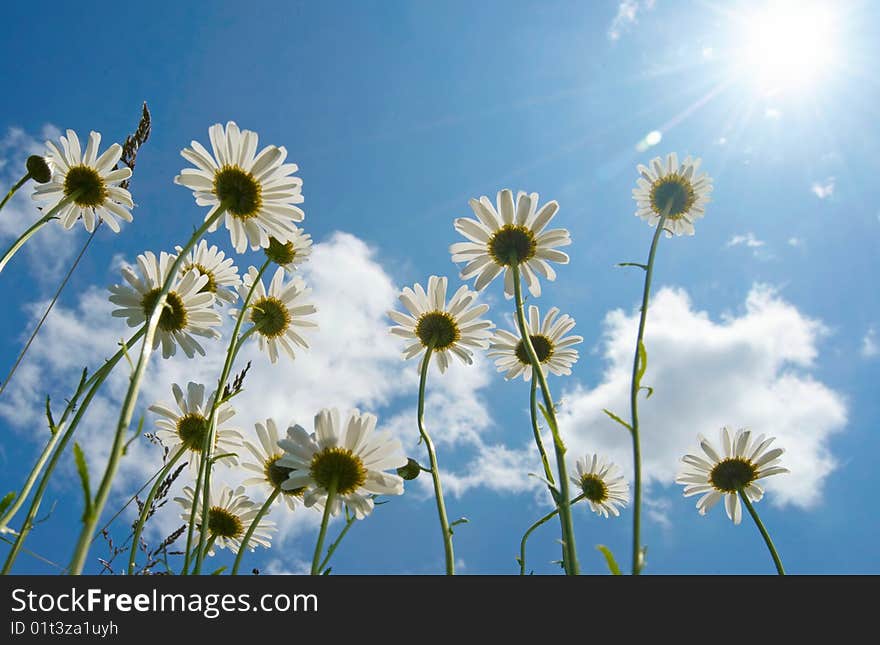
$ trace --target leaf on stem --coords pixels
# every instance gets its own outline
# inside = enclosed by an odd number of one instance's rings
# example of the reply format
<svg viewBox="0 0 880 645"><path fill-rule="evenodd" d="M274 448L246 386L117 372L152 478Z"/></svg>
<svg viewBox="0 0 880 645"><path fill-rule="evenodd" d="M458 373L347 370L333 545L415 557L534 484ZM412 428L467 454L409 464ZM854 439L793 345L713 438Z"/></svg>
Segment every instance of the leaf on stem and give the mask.
<svg viewBox="0 0 880 645"><path fill-rule="evenodd" d="M613 575L622 575L621 571L617 563L613 554L609 548L603 545L597 545L596 547L603 555L610 573Z"/></svg>
<svg viewBox="0 0 880 645"><path fill-rule="evenodd" d="M16 495L16 491L9 491L0 501L0 515L9 507Z"/></svg>
<svg viewBox="0 0 880 645"><path fill-rule="evenodd" d="M625 262L621 263L617 263L616 266L621 267L637 267L647 271L648 267L647 265L641 263L631 262Z"/></svg>
<svg viewBox="0 0 880 645"><path fill-rule="evenodd" d="M654 388L653 387L645 386L640 386L639 390L646 390L647 392L646 399L648 399L652 396L654 392Z"/></svg>
<svg viewBox="0 0 880 645"><path fill-rule="evenodd" d="M639 387L643 376L647 367L647 353L644 344L640 339L638 349L639 365L636 376L636 386Z"/></svg>
<svg viewBox="0 0 880 645"><path fill-rule="evenodd" d="M449 524L449 532L451 536L454 532L452 528L460 524L464 524L469 523L469 519L466 517L462 517L454 521Z"/></svg>
<svg viewBox="0 0 880 645"><path fill-rule="evenodd" d="M632 426L626 422L621 418L609 410L603 407L603 412L610 417L610 418L624 427L629 431L632 432Z"/></svg>
<svg viewBox="0 0 880 645"><path fill-rule="evenodd" d="M77 442L75 441L73 449L76 466L80 479L84 495L85 503L85 508L83 517L90 515L92 506L88 468L83 451Z"/></svg>

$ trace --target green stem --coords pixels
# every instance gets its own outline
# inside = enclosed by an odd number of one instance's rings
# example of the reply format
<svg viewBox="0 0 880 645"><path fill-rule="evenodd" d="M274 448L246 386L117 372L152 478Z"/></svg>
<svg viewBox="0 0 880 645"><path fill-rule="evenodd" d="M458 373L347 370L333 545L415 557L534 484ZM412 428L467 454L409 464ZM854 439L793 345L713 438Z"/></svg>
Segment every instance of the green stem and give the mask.
<svg viewBox="0 0 880 645"><path fill-rule="evenodd" d="M225 211L225 206L221 204L194 233L184 247L179 252L167 275L158 295L156 303L147 320L146 330L137 364L131 377L121 410L109 458L91 510L83 519L83 525L69 568L71 574L78 575L82 572L92 539L92 535L105 505L126 443L126 436L137 401L142 380L153 349L153 342L161 315L166 303L166 297L178 275L187 253L221 216Z"/></svg>
<svg viewBox="0 0 880 645"><path fill-rule="evenodd" d="M348 513L350 512L346 508L346 523L334 542L329 546L325 557L319 565L319 572L323 573L326 569L332 556L353 524L357 520L356 515Z"/></svg>
<svg viewBox="0 0 880 645"><path fill-rule="evenodd" d="M17 191L20 188L31 178L30 172L27 172L9 191L0 203L0 211L4 207L11 198Z"/></svg>
<svg viewBox="0 0 880 645"><path fill-rule="evenodd" d="M128 567L128 575L134 575L135 563L139 541L144 525L149 514L155 496L166 477L176 463L186 453L186 447L182 445L168 461L159 473L143 505L132 536L131 546Z"/></svg>
<svg viewBox="0 0 880 645"><path fill-rule="evenodd" d="M532 427L536 444L540 453L546 479L550 482L551 485L555 485L554 478L545 448L543 444L540 427L538 419L537 396L538 379L532 378L530 386L530 411Z"/></svg>
<svg viewBox="0 0 880 645"><path fill-rule="evenodd" d="M319 565L329 519L332 505L335 500L336 492L338 484L338 476L334 475L330 483L323 513L321 525L315 548L311 570L311 576L319 575L320 566Z"/></svg>
<svg viewBox="0 0 880 645"><path fill-rule="evenodd" d="M759 517L747 495L746 495L741 488L738 492L741 499L759 530L766 544L775 565L778 575L786 575L780 558L770 536Z"/></svg>
<svg viewBox="0 0 880 645"><path fill-rule="evenodd" d="M265 516L272 504L282 491L281 487L279 486L274 489L272 493L260 509L258 513L254 518L243 538L236 557L232 571L232 575L237 575L242 559L248 544L261 519Z"/></svg>
<svg viewBox="0 0 880 645"><path fill-rule="evenodd" d="M558 508L552 511L538 520L528 528L521 539L520 556L519 560L520 566L520 575L525 575L526 563L526 543L531 534L538 528L558 514ZM571 501L569 506L572 506L585 498L585 494L581 494Z"/></svg>
<svg viewBox="0 0 880 645"><path fill-rule="evenodd" d="M518 261L514 255L509 268L513 273L516 305L516 314L521 336L532 366L533 377L539 380L550 429L553 436L559 483L559 494L552 493L559 512L563 544L563 559L565 571L569 575L579 575L579 567L570 506L569 481L565 459L566 448L559 432L554 403L545 375L533 346L525 319Z"/></svg>
<svg viewBox="0 0 880 645"><path fill-rule="evenodd" d="M249 290L236 319L225 361L218 381L208 421L208 428L202 448L199 475L194 493L194 500L198 498L201 485L202 505L201 510L203 526L207 526L210 503L210 481L213 464L212 455L215 441L217 412L221 403L222 395L237 354L247 337L254 331L253 327L239 337L239 333L257 285L261 280L264 273L271 263L268 258L262 265ZM200 531L193 574L199 574L204 557L207 534ZM191 543L196 510L197 506L194 502L188 531L187 554ZM188 570L188 562L184 563L184 571Z"/></svg>
<svg viewBox="0 0 880 645"><path fill-rule="evenodd" d="M89 391L78 408L70 424L62 434L61 427L64 422L64 416L55 435L61 435L58 445L47 465L35 492L27 514L12 549L8 555L1 574L5 575L9 572L26 538L33 527L36 516L52 475L60 458L78 426L86 410L111 371L126 353L128 344L136 342L144 332L143 327L110 359L86 383L86 387L91 386ZM65 411L65 416L74 408L74 399Z"/></svg>
<svg viewBox="0 0 880 645"><path fill-rule="evenodd" d="M6 265L20 248L43 226L51 220L56 218L57 213L65 207L78 196L81 191L79 189L70 195L65 197L54 207L39 219L18 238L7 250L0 259L0 273L4 269Z"/></svg>
<svg viewBox="0 0 880 645"><path fill-rule="evenodd" d="M443 495L438 462L432 439L425 428L424 419L425 395L427 373L434 346L433 339L427 347L421 367L420 377L417 420L419 432L428 452L430 463L430 470L434 488L436 504L442 533L445 555L446 575L455 575L455 564L451 530L449 524Z"/></svg>
<svg viewBox="0 0 880 645"><path fill-rule="evenodd" d="M630 398L631 406L631 433L633 445L634 479L633 528L632 561L632 575L639 575L641 571L640 521L641 513L641 457L639 431L638 402L638 394L639 390L638 373L640 365L640 347L642 347L647 314L654 263L658 242L663 231L671 205L671 200L664 210L658 223L653 237L645 272L645 277L636 347L633 363Z"/></svg>

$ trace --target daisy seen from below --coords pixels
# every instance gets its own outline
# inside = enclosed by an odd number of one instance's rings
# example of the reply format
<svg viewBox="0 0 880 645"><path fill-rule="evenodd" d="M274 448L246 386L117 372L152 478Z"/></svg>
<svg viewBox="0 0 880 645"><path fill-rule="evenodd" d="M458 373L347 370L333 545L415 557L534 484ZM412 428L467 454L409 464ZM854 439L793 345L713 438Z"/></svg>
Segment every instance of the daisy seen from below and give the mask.
<svg viewBox="0 0 880 645"><path fill-rule="evenodd" d="M49 182L38 186L32 195L35 200L47 202L47 210L57 207L65 198L71 201L56 214L65 229L70 229L80 217L87 232L94 231L97 221L102 220L117 234L120 230L119 220L132 221L130 210L133 206L131 193L118 185L132 175L131 169L127 167L113 169L122 156L122 147L116 142L98 156L101 137L99 133L91 131L84 152L77 135L73 130L67 129L66 136L61 136L58 143L48 140L46 158L54 171Z"/></svg>
<svg viewBox="0 0 880 645"><path fill-rule="evenodd" d="M325 502L332 490L329 513L336 516L344 504L361 520L373 511L373 495L399 495L403 493L403 479L396 474L396 469L405 465L407 461L399 441L388 432L376 432L376 415L353 410L343 418L338 409L322 409L314 418L315 433L310 434L299 425L288 428L287 436L278 442L285 455L275 463L292 470L281 487L288 490L305 488L304 503L308 507Z"/></svg>
<svg viewBox="0 0 880 645"><path fill-rule="evenodd" d="M430 345L442 373L449 367L450 355L454 355L466 364L472 364L473 350L488 348L493 323L479 318L489 310L489 304L475 304L477 293L462 285L446 304L447 277L429 276L427 292L419 283L410 288L405 286L398 298L410 313L389 311L388 315L397 325L390 328L390 333L403 337L408 343L403 352L404 360L423 354Z"/></svg>
<svg viewBox="0 0 880 645"><path fill-rule="evenodd" d="M241 282L237 268L234 264L234 258L226 257L224 252L215 245L208 246L207 241L201 240L197 246L192 249L186 257L180 269L181 275L193 269L208 279L202 290L213 294L217 300L233 303L237 298L237 289ZM183 250L179 246L175 248L179 254Z"/></svg>
<svg viewBox="0 0 880 645"><path fill-rule="evenodd" d="M515 205L512 192L507 188L497 193L497 209L486 196L470 200L470 205L477 219L459 218L454 221L454 228L470 241L452 244L450 250L453 262L467 262L461 272L461 278L466 280L476 276L475 289L480 292L503 271L505 272L505 297L513 298L514 290L512 265L517 264L532 295L539 298L541 291L538 274L551 281L555 280L556 274L550 263L568 264L569 256L556 248L572 243L567 229L544 230L558 211L558 203L554 200L537 209L539 197L537 193L518 192Z"/></svg>
<svg viewBox="0 0 880 645"><path fill-rule="evenodd" d="M529 306L528 331L531 342L542 368L556 375L570 375L572 367L579 357L579 353L573 346L583 342L583 338L577 335L565 336L575 327L575 320L567 314L560 316L558 307L551 308L541 322L538 306ZM530 381L532 374L532 366L521 335L499 329L493 338L488 356L496 359L496 366L499 372L505 372L505 379L512 379L522 375L525 381Z"/></svg>
<svg viewBox="0 0 880 645"><path fill-rule="evenodd" d="M571 481L580 488L585 498L594 512L607 518L611 515L619 516L619 508L625 507L629 501L629 486L617 465L596 454L588 454L576 461L577 476L571 476Z"/></svg>
<svg viewBox="0 0 880 645"><path fill-rule="evenodd" d="M732 438L730 428L724 427L721 432L721 444L724 450L718 451L705 437L699 437L702 454L687 454L681 459L687 466L676 478L676 483L684 486L684 496L701 495L696 505L700 514L704 515L724 497L727 516L736 524L741 523L742 511L739 495L740 491L751 502L757 502L764 496L764 489L756 482L768 476L790 472L780 465L780 457L785 451L781 448L768 448L776 438L761 435L753 439L750 430L740 428Z"/></svg>
<svg viewBox="0 0 880 645"><path fill-rule="evenodd" d="M284 455L284 451L279 445L279 435L277 426L274 420L270 418L263 423L256 422L255 427L257 438L257 443L245 439L244 444L256 461L243 461L242 467L257 474L243 481L244 485L264 486L271 493L280 488L282 497L290 511L295 509L297 500L302 499L306 487L290 488L283 487L293 469L278 464Z"/></svg>
<svg viewBox="0 0 880 645"><path fill-rule="evenodd" d="M172 455L182 447L189 453L189 466L193 474L197 474L201 463L201 454L209 427L209 419L214 400L213 394L205 398L206 389L204 385L189 381L185 391L176 383L171 386L176 405L162 402L154 404L148 409L161 417L156 421L157 430L156 435L169 450ZM216 414L216 428L213 455L225 454L219 461L228 466L236 465L239 461L235 453L241 452L242 436L238 430L224 425L235 415L235 411L229 403L222 403L218 408Z"/></svg>
<svg viewBox="0 0 880 645"><path fill-rule="evenodd" d="M254 519L259 513L260 507L247 497L243 485L234 490L226 484L218 490L211 488L208 515L208 538L211 548L207 554L214 556L214 547L229 549L234 552L239 552L241 545L241 541ZM253 551L257 545L269 549L271 542L271 535L276 527L275 523L261 517L248 542L248 548ZM183 510L181 517L188 523L192 515L194 489L190 486L184 486L182 497L175 497L175 501L181 505ZM201 517L201 495L196 503L197 507L194 517ZM196 528L201 531L201 525L197 524Z"/></svg>
<svg viewBox="0 0 880 645"><path fill-rule="evenodd" d="M289 273L301 264L307 261L312 251L312 238L300 228L296 228L295 232L289 241L283 243L271 236L268 247L264 249L265 256L279 266L285 268Z"/></svg>
<svg viewBox="0 0 880 645"><path fill-rule="evenodd" d="M272 236L282 243L293 239L296 229L294 223L304 220L304 213L296 204L303 203L302 180L292 174L299 170L295 163L284 163L288 153L284 147L266 146L257 153L258 135L251 130L240 130L234 121L229 121L225 128L219 123L208 128L213 154L196 141L191 141L191 147L181 151L181 155L197 167L183 169L174 181L193 190L197 205L211 207L207 220L220 208L225 208L225 224L230 233L233 246L238 253L244 253L249 245L252 250L268 247ZM219 224L219 220L209 228L213 232Z"/></svg>
<svg viewBox="0 0 880 645"><path fill-rule="evenodd" d="M195 337L218 338L220 333L214 328L221 324L221 316L213 309L214 295L203 290L209 278L192 269L184 275L175 277L166 298L166 303L160 315L152 349L156 349L161 342L163 358L175 355L177 344L190 359L197 353L204 356L205 352ZM117 284L110 287L110 302L122 307L111 312L113 316L125 318L129 327L138 327L144 324L155 307L163 285L175 260L175 256L162 252L158 258L150 251L137 256L137 271L125 265L121 271L126 284Z"/></svg>
<svg viewBox="0 0 880 645"><path fill-rule="evenodd" d="M277 361L280 347L291 359L295 359L294 345L306 349L310 346L300 334L301 330L307 328L317 328L317 323L305 318L317 312L316 306L305 301L311 292L306 286L301 277L297 276L285 284L285 269L278 266L267 291L258 275L258 270L251 266L240 287L241 299L245 301L252 285L257 281L249 307L249 320L253 323L253 327L245 333L257 333L260 351L266 351L272 364ZM230 310L230 315L235 316L239 315L239 310Z"/></svg>
<svg viewBox="0 0 880 645"><path fill-rule="evenodd" d="M676 153L669 153L665 161L660 157L654 158L648 166L638 165L638 171L640 176L637 180L637 187L632 191L633 197L637 204L636 216L640 217L652 226L656 226L666 211L666 221L664 225L667 235L695 235L694 222L704 216L706 204L710 201L709 196L713 188L711 178L705 173L697 175L701 160L688 157L679 165Z"/></svg>

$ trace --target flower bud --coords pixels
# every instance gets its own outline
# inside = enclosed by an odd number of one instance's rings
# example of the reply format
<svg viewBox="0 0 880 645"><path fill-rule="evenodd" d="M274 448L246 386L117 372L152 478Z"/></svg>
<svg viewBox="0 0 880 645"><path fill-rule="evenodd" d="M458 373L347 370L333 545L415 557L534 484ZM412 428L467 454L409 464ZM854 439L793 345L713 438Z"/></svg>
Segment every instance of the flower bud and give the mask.
<svg viewBox="0 0 880 645"><path fill-rule="evenodd" d="M26 168L30 176L38 183L47 183L51 180L52 170L50 165L45 157L37 155L31 155L26 162Z"/></svg>
<svg viewBox="0 0 880 645"><path fill-rule="evenodd" d="M408 457L407 464L397 469L397 474L407 481L416 479L419 475L421 471L421 467L419 466L418 462L411 458Z"/></svg>

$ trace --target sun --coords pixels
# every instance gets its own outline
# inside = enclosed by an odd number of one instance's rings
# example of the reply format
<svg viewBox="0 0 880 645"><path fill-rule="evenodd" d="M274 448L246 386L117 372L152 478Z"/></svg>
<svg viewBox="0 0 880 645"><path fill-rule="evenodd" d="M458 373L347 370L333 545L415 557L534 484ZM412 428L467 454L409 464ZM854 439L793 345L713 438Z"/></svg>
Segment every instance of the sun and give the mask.
<svg viewBox="0 0 880 645"><path fill-rule="evenodd" d="M741 36L744 49L741 61L748 78L757 83L760 90L768 94L814 88L827 78L834 65L837 52L835 33L837 20L832 2L813 2L802 1L777 1L749 15L744 22L744 32Z"/></svg>

